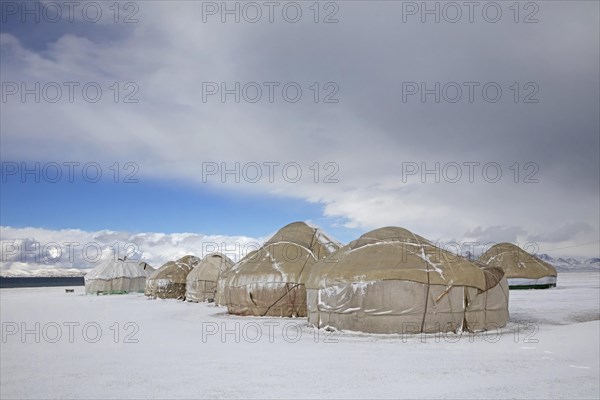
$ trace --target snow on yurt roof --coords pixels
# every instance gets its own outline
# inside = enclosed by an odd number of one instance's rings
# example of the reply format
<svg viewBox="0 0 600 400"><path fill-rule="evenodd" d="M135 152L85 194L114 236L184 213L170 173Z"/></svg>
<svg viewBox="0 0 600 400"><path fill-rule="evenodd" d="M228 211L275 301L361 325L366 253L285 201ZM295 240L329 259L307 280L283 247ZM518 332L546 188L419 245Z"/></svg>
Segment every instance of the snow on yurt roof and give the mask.
<svg viewBox="0 0 600 400"><path fill-rule="evenodd" d="M301 273L306 266L314 263L335 251L339 248L338 242L330 239L322 230L310 226L304 222L294 222L285 226L275 233L261 248L250 253L237 263L229 272L233 285L242 285L258 281L263 282L297 282Z"/></svg>
<svg viewBox="0 0 600 400"><path fill-rule="evenodd" d="M230 258L220 253L212 253L205 256L194 268L188 275L188 280L192 281L198 279L196 280L216 281L222 273L231 268L234 264Z"/></svg>
<svg viewBox="0 0 600 400"><path fill-rule="evenodd" d="M128 259L122 259L120 258L116 260L112 257L111 257L100 264L85 275L85 280L92 280L96 279L105 280L109 280L124 277L130 278L147 277L153 272L146 269L145 270L142 264L138 260Z"/></svg>
<svg viewBox="0 0 600 400"><path fill-rule="evenodd" d="M320 228L310 225L305 222L299 221L288 224L275 233L276 234L266 242L264 246L274 245L280 243L292 243L303 247L311 252L316 259L320 259L341 247L340 243L323 232Z"/></svg>
<svg viewBox="0 0 600 400"><path fill-rule="evenodd" d="M149 279L153 280L156 279L170 279L174 281L179 281L184 284L187 276L200 261L198 257L191 255L187 255L175 261L170 261L164 264L150 275Z"/></svg>
<svg viewBox="0 0 600 400"><path fill-rule="evenodd" d="M486 279L484 271L474 263L465 258L435 246L432 242L403 228L395 227L384 227L366 233L313 266L308 274L303 277L307 288L318 288L333 282L352 283L386 280L406 280L429 284L452 286L470 286L486 291Z"/></svg>
<svg viewBox="0 0 600 400"><path fill-rule="evenodd" d="M500 267L505 271L507 278L520 278L537 279L548 276L557 276L557 271L553 266L541 260L515 245L510 243L500 243L495 245L478 258L478 261L487 265Z"/></svg>

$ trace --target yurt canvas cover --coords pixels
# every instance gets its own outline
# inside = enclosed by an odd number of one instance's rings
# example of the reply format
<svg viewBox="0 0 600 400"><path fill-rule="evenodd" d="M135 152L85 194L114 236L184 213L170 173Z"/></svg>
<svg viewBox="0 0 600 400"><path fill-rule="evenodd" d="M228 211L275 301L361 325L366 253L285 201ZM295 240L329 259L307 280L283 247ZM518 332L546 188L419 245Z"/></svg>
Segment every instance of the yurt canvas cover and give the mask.
<svg viewBox="0 0 600 400"><path fill-rule="evenodd" d="M177 260L168 262L153 273L147 280L145 294L150 297L155 298L167 298L184 299L186 291L186 280L187 276L200 261L198 257L188 255Z"/></svg>
<svg viewBox="0 0 600 400"><path fill-rule="evenodd" d="M149 264L143 261L140 261L140 267L141 267L149 273L148 275L149 275L155 271L155 268L154 268Z"/></svg>
<svg viewBox="0 0 600 400"><path fill-rule="evenodd" d="M227 273L223 284L224 288L225 303L229 313L239 315L292 317L293 316L306 316L306 291L304 285L300 283L300 278L305 268L315 263L320 259L332 253L340 247L339 243L331 239L320 230L310 226L303 222L295 222L284 227L279 231L259 249L250 253L239 262Z"/></svg>
<svg viewBox="0 0 600 400"><path fill-rule="evenodd" d="M540 289L554 287L556 286L557 272L553 266L528 253L516 245L509 243L502 243L493 246L480 257L478 261L484 264L501 268L505 271L510 289L525 289L536 288Z"/></svg>
<svg viewBox="0 0 600 400"><path fill-rule="evenodd" d="M145 264L135 260L119 259L115 260L112 258L103 262L86 274L84 278L85 284L85 292L88 294L120 294L136 292L144 292L146 281L151 272L143 268Z"/></svg>
<svg viewBox="0 0 600 400"><path fill-rule="evenodd" d="M386 227L369 232L314 265L304 280L307 290L308 321L313 326L373 333L410 333L457 332L463 330L478 331L502 327L508 322L508 286L502 270L498 268L482 268L475 263L437 247L427 240L404 229L395 227Z"/></svg>
<svg viewBox="0 0 600 400"><path fill-rule="evenodd" d="M222 274L233 266L233 262L225 255L218 253L213 253L204 257L200 263L188 274L186 281L186 300L192 302L213 302L218 295L218 290L217 285Z"/></svg>

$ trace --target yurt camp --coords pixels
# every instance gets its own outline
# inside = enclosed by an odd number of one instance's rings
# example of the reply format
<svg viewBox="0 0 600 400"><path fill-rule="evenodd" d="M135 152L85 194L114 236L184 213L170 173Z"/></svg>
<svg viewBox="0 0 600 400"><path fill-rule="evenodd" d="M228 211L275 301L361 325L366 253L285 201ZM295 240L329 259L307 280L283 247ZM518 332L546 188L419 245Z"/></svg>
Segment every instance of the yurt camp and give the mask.
<svg viewBox="0 0 600 400"><path fill-rule="evenodd" d="M144 292L147 277L154 271L148 264L124 257L116 260L109 258L94 268L84 276L86 294L120 294L136 292Z"/></svg>
<svg viewBox="0 0 600 400"><path fill-rule="evenodd" d="M175 261L171 261L166 263L158 269L148 278L146 283L145 294L152 298L161 298L166 299L170 298L179 299L185 299L186 289L186 279L188 275L201 260L193 255L187 255Z"/></svg>
<svg viewBox="0 0 600 400"><path fill-rule="evenodd" d="M484 264L501 268L505 271L510 289L542 289L556 287L557 271L553 266L545 262L530 254L514 244L508 243L500 243L492 247L481 256L478 261Z"/></svg>
<svg viewBox="0 0 600 400"><path fill-rule="evenodd" d="M387 227L368 232L314 265L304 279L307 291L308 322L316 327L384 334L395 333L431 333L438 332L479 331L503 327L508 322L508 285L501 268L482 267L471 261L435 246L428 240L402 228Z"/></svg>
<svg viewBox="0 0 600 400"><path fill-rule="evenodd" d="M224 288L225 303L230 314L260 316L297 317L306 316L306 291L304 285L300 283L300 278L305 268L337 250L340 246L319 229L310 226L303 222L294 222L282 228L259 249L248 254L229 271L223 284Z"/></svg>
<svg viewBox="0 0 600 400"><path fill-rule="evenodd" d="M218 283L224 273L233 266L233 262L225 255L218 253L211 253L204 257L188 275L186 281L186 300L190 302L214 302L218 294Z"/></svg>

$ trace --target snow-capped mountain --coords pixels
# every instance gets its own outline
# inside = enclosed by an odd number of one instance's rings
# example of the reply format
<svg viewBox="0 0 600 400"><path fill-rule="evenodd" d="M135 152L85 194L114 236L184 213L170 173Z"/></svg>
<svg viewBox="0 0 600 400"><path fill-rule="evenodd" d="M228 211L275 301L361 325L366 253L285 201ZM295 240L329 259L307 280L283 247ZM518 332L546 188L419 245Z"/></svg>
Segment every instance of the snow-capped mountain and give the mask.
<svg viewBox="0 0 600 400"><path fill-rule="evenodd" d="M75 269L76 268L68 269L51 268L49 269L42 269L28 270L16 269L4 270L0 271L0 277L80 277L85 275L89 270Z"/></svg>
<svg viewBox="0 0 600 400"><path fill-rule="evenodd" d="M560 272L593 271L600 271L600 258L579 259L571 258L555 258L547 254L537 254L536 256L540 259L547 262L552 265Z"/></svg>

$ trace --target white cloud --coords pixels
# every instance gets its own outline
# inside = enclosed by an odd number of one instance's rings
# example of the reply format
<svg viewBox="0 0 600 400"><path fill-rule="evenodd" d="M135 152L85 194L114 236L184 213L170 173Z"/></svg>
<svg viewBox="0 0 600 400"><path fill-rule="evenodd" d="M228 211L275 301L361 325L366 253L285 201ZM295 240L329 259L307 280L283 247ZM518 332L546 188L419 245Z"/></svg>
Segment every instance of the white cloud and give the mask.
<svg viewBox="0 0 600 400"><path fill-rule="evenodd" d="M111 257L120 256L136 251L141 253L141 259L156 268L169 261L191 254L202 257L209 253L217 251L225 254L236 261L250 251L257 249L265 239L240 236L206 235L192 233L134 233L110 231L105 230L92 232L79 230L51 230L39 228L22 228L2 227L0 241L1 270L5 271L13 269L22 270L33 270L47 268L63 269L74 268L86 270L92 268L101 260Z"/></svg>

